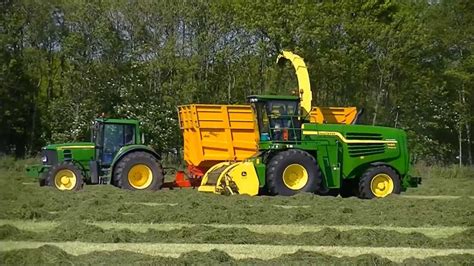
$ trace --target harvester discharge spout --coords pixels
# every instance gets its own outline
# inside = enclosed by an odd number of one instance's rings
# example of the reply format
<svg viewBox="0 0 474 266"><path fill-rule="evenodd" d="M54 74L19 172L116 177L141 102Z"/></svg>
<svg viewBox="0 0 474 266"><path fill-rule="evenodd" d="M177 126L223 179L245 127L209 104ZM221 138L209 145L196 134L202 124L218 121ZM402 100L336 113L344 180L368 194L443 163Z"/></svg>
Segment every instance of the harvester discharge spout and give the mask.
<svg viewBox="0 0 474 266"><path fill-rule="evenodd" d="M308 114L311 110L312 94L309 76L307 68L303 58L289 51L282 51L277 58L277 64L282 62L282 59L286 59L290 61L294 67L298 82L298 91L301 103L301 107L305 113L304 115Z"/></svg>

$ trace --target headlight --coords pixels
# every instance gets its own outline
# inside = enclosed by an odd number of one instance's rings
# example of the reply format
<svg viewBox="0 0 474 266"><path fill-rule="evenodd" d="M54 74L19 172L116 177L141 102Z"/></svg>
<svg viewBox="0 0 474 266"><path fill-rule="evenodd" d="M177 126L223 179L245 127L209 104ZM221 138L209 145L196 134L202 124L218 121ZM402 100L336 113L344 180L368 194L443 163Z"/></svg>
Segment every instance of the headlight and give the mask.
<svg viewBox="0 0 474 266"><path fill-rule="evenodd" d="M48 157L46 156L42 156L42 161L43 163L47 163L48 161Z"/></svg>

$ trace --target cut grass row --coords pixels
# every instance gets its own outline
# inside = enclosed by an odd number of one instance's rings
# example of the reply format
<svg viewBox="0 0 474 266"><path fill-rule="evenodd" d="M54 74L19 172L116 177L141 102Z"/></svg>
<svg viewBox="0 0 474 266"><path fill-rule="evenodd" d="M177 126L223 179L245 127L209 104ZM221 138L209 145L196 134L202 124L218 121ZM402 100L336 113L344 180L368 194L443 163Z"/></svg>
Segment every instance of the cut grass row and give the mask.
<svg viewBox="0 0 474 266"><path fill-rule="evenodd" d="M229 229L234 228L242 228L247 229L252 232L265 234L272 233L299 235L309 232L318 232L327 228L340 231L361 230L380 230L393 231L406 234L413 233L420 233L432 238L445 238L474 228L470 227L453 226L449 227L445 226L419 227L402 227L385 225L379 226L347 225L334 225L332 226L292 224L279 225L249 224L200 224L178 223L127 223L100 221L86 221L85 224L96 226L103 229L130 230L136 232L145 232L149 230L167 231L193 227L199 228L200 227L225 228ZM0 220L0 225L12 225L19 229L34 232L45 232L50 230L55 227L59 226L62 222L54 221L9 220Z"/></svg>
<svg viewBox="0 0 474 266"><path fill-rule="evenodd" d="M27 187L23 191L1 189L0 198L0 219L17 220L65 221L70 220L105 221L113 221L127 223L178 223L201 224L295 224L332 226L337 225L369 226L424 227L456 226L465 227L474 226L472 207L474 200L467 197L445 200L439 200L397 197L378 200L361 200L353 198L347 199L317 196L306 194L293 197L250 197L240 196L230 197L199 193L194 190L181 190L157 192L156 193L123 191L106 186L96 186L89 190L76 193L61 193L48 188Z"/></svg>
<svg viewBox="0 0 474 266"><path fill-rule="evenodd" d="M400 262L406 259L411 258L425 259L430 257L439 256L446 256L456 254L467 254L472 262L474 254L474 249L443 249L421 248L392 247L388 248L380 247L359 247L325 246L275 245L222 244L183 244L161 243L98 243L76 242L42 242L20 241L0 241L0 252L25 249L32 249L47 245L55 246L72 255L82 255L94 252L111 252L119 250L124 251L129 251L154 256L171 257L176 258L187 252L210 252L216 249L225 252L235 259L240 259L255 258L267 260L275 258L282 255L294 253L300 251L305 251L316 252L337 257L353 257L365 254L373 254L393 261Z"/></svg>
<svg viewBox="0 0 474 266"><path fill-rule="evenodd" d="M443 238L431 238L419 233L403 233L387 230L359 229L355 230L341 231L329 228L324 228L316 232L305 232L300 235L288 234L277 232L267 233L253 232L246 228L240 228L232 227L224 228L201 226L186 227L167 231L150 229L144 232L133 231L128 229L106 229L93 225L80 222L64 222L46 231L38 232L23 230L11 225L0 225L0 240L14 240L43 242L52 241L76 241L102 243L191 243L240 244L258 244L285 245L290 243L294 245L313 245L318 246L323 245L346 246L389 247L411 247L418 248L422 247L437 248L474 248L474 228Z"/></svg>

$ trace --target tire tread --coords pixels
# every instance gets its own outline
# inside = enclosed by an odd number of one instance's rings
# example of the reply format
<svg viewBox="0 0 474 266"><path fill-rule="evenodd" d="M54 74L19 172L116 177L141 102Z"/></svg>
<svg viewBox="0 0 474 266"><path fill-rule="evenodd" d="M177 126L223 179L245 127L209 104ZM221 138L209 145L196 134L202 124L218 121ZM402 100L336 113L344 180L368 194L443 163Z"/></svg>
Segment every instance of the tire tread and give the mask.
<svg viewBox="0 0 474 266"><path fill-rule="evenodd" d="M315 167L316 171L313 187L309 188L309 192L316 192L319 188L322 181L321 172L315 158L308 153L304 151L296 149L292 149L280 152L270 159L270 162L267 169L267 180L266 178L267 183L268 191L270 195L278 195L283 194L277 182L278 178L282 178L277 176L278 172L277 167L284 163L286 158L303 157L309 159Z"/></svg>
<svg viewBox="0 0 474 266"><path fill-rule="evenodd" d="M370 168L366 171L364 173L361 177L359 181L359 197L363 199L371 199L375 197L371 191L370 185L371 183L371 179L377 174L381 173L385 173L389 175L392 179L394 183L394 190L391 194L400 194L401 191L400 186L400 178L398 174L391 167L384 165L375 166Z"/></svg>
<svg viewBox="0 0 474 266"><path fill-rule="evenodd" d="M157 181L153 187L153 180L149 188L145 188L148 190L156 190L160 189L163 183L164 179L164 174L163 169L160 162L158 161L156 157L149 153L140 151L136 151L125 155L117 164L114 169L113 174L113 179L112 181L114 185L120 188L126 188L131 189L124 185L124 181L127 177L126 178L126 173L124 173L125 168L132 162L137 160L141 158L146 158L150 160L155 164L156 168L155 170L162 176L157 178L161 179Z"/></svg>

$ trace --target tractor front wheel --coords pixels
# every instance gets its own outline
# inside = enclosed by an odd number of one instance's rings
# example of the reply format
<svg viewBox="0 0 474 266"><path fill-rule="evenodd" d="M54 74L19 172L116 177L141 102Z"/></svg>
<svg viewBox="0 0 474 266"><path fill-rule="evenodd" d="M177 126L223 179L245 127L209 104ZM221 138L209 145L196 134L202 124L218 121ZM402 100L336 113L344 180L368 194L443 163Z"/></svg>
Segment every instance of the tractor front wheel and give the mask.
<svg viewBox="0 0 474 266"><path fill-rule="evenodd" d="M359 184L359 197L367 199L378 198L382 198L392 194L400 194L401 190L400 178L396 172L391 168L387 166L382 165L370 168L364 173L360 179Z"/></svg>
<svg viewBox="0 0 474 266"><path fill-rule="evenodd" d="M45 181L45 185L52 186L61 191L76 191L82 189L84 183L82 174L80 169L71 162L62 162L51 167L45 175L46 176Z"/></svg>
<svg viewBox="0 0 474 266"><path fill-rule="evenodd" d="M302 192L315 192L320 188L322 180L320 169L314 157L305 151L299 150L287 150L276 154L270 161L267 166L267 170L266 177L269 193L273 195L279 195L290 196Z"/></svg>
<svg viewBox="0 0 474 266"><path fill-rule="evenodd" d="M126 155L119 161L114 170L113 178L114 184L118 187L131 190L157 190L162 187L164 180L163 170L160 163L152 154L145 152L133 152Z"/></svg>

